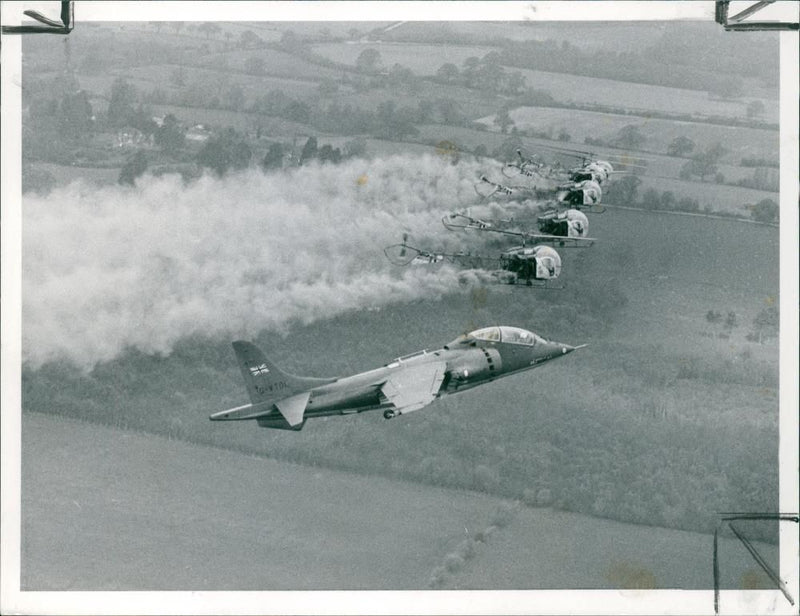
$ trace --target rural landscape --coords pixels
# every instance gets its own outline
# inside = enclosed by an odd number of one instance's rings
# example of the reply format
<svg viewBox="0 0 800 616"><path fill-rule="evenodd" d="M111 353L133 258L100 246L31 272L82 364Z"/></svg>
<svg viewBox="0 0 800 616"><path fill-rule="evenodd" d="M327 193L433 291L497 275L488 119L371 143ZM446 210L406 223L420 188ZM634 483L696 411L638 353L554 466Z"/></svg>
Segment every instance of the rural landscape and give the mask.
<svg viewBox="0 0 800 616"><path fill-rule="evenodd" d="M778 510L778 38L766 32L731 35L712 23L135 22L83 24L64 40L29 37L23 43L22 178L23 185L22 580L24 590L711 588L711 540L720 512ZM299 433L262 429L252 422L210 423L209 414L245 403L247 395L230 342L251 339L288 373L326 377L364 371L487 325L512 325L583 348L562 360L385 422L380 413L313 419ZM450 266L397 268L382 250L408 236L421 245L486 252L499 246L497 238L447 231L440 222L448 212L523 219L542 205L532 199L481 197L474 186L481 176L504 183L503 167L521 152L572 165L565 148L621 161L602 194L603 214L589 212L591 247L561 249L563 284L554 290L499 284ZM725 534L722 582L726 588L766 588L772 583L731 534ZM777 561L777 523L749 522L745 530L773 566Z"/></svg>

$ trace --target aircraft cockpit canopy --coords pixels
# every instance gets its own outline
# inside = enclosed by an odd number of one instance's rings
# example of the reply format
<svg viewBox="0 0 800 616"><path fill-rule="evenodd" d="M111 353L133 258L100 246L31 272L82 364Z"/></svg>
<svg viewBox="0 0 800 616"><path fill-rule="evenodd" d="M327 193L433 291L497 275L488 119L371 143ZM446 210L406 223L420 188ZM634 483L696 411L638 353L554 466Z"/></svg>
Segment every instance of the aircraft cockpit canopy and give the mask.
<svg viewBox="0 0 800 616"><path fill-rule="evenodd" d="M494 326L473 331L466 335L466 339L470 339L481 340L491 342L499 342L532 346L538 343L542 343L546 342L543 338L532 332L520 328L508 326Z"/></svg>

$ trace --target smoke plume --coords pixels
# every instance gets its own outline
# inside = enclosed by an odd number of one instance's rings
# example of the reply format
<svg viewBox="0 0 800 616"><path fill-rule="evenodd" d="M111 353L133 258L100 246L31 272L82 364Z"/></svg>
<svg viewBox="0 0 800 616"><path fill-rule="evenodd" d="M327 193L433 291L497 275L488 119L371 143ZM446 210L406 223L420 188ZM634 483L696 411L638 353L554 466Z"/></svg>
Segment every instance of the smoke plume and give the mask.
<svg viewBox="0 0 800 616"><path fill-rule="evenodd" d="M432 271L392 266L383 255L384 246L401 241L403 231L433 243L446 233L439 221L444 213L476 201L473 185L481 170L472 162L455 164L436 156L404 156L369 161L353 160L338 166L312 166L266 175L254 170L220 179L207 177L186 185L176 176L142 178L135 187L97 187L75 182L44 197L26 193L23 205L23 360L35 367L51 359L65 357L86 368L113 358L129 346L147 353L169 353L175 341L198 332L210 336L251 337L264 328L280 330L292 321L310 322L349 310L444 294L459 288L459 274L449 266Z"/></svg>

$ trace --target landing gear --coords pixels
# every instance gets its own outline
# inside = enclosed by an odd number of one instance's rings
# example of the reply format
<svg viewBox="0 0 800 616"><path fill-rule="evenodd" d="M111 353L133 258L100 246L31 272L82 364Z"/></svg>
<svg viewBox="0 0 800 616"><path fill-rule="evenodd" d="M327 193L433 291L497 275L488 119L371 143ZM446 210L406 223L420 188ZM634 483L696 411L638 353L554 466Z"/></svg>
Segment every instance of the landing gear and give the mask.
<svg viewBox="0 0 800 616"><path fill-rule="evenodd" d="M383 415L384 419L391 419L395 417L396 415L395 411L391 410L387 410L383 412Z"/></svg>

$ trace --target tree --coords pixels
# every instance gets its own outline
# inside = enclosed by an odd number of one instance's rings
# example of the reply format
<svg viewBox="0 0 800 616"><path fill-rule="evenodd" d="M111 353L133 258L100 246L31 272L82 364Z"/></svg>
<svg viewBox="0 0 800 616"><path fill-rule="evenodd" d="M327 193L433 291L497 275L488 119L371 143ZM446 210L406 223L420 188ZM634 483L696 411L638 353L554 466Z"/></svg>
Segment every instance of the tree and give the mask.
<svg viewBox="0 0 800 616"><path fill-rule="evenodd" d="M683 165L679 174L682 179L689 179L694 176L699 176L701 181L705 181L706 176L713 176L718 172L717 163L727 150L718 142L716 142L704 151L695 155L692 159Z"/></svg>
<svg viewBox="0 0 800 616"><path fill-rule="evenodd" d="M472 56L465 59L463 63L462 76L465 81L465 85L468 87L474 87L478 71L480 67L480 58Z"/></svg>
<svg viewBox="0 0 800 616"><path fill-rule="evenodd" d="M354 157L365 157L367 150L367 142L362 138L357 138L346 142L343 147L344 152L344 156L349 158Z"/></svg>
<svg viewBox="0 0 800 616"><path fill-rule="evenodd" d="M669 210L675 209L676 201L674 193L671 191L664 191L661 196L660 203L662 209Z"/></svg>
<svg viewBox="0 0 800 616"><path fill-rule="evenodd" d="M632 175L625 175L614 182L609 189L609 193L613 195L614 201L626 205L632 204L636 202L639 187L641 183L641 179Z"/></svg>
<svg viewBox="0 0 800 616"><path fill-rule="evenodd" d="M643 207L649 209L659 209L661 205L660 202L660 195L658 191L652 188L648 188L644 193L641 200Z"/></svg>
<svg viewBox="0 0 800 616"><path fill-rule="evenodd" d="M699 211L699 204L697 200L689 197L683 197L677 201L675 206L677 210L688 212L695 212Z"/></svg>
<svg viewBox="0 0 800 616"><path fill-rule="evenodd" d="M137 97L135 88L128 83L124 78L117 77L112 84L109 106L107 113L107 118L110 125L116 127L122 127L129 123L131 117L134 112L134 103Z"/></svg>
<svg viewBox="0 0 800 616"><path fill-rule="evenodd" d="M685 136L678 136L668 145L667 154L670 156L682 157L692 152L695 148L695 144L692 140Z"/></svg>
<svg viewBox="0 0 800 616"><path fill-rule="evenodd" d="M261 164L261 166L265 171L273 169L278 169L282 168L284 155L284 149L282 143L271 143L267 152Z"/></svg>
<svg viewBox="0 0 800 616"><path fill-rule="evenodd" d="M509 127L515 123L509 114L509 108L505 105L495 116L493 123L498 126L503 134L507 133Z"/></svg>
<svg viewBox="0 0 800 616"><path fill-rule="evenodd" d="M60 111L58 115L60 133L73 137L78 136L90 131L92 127L92 108L86 92L82 90L72 94L65 94L61 101Z"/></svg>
<svg viewBox="0 0 800 616"><path fill-rule="evenodd" d="M505 89L506 93L516 96L520 94L525 90L526 84L525 77L518 71L516 71L507 76Z"/></svg>
<svg viewBox="0 0 800 616"><path fill-rule="evenodd" d="M359 72L370 74L371 73L375 73L381 63L381 56L378 50L371 48L367 48L360 53L356 60L356 67Z"/></svg>
<svg viewBox="0 0 800 616"><path fill-rule="evenodd" d="M398 108L394 101L388 100L379 104L376 113L376 134L382 137L394 140L399 140L408 135L414 135L419 133L414 124L415 112L413 108Z"/></svg>
<svg viewBox="0 0 800 616"><path fill-rule="evenodd" d="M176 118L173 114L167 114L164 118L162 124L155 133L155 141L166 153L173 153L182 148L185 142L185 132Z"/></svg>
<svg viewBox="0 0 800 616"><path fill-rule="evenodd" d="M774 304L761 310L756 316L753 321L753 333L747 336L751 340L756 340L761 344L764 340L777 337L779 330L779 311L777 305Z"/></svg>
<svg viewBox="0 0 800 616"><path fill-rule="evenodd" d="M437 107L443 123L453 125L460 125L464 123L465 119L464 113L461 110L460 106L454 99L448 98L437 99Z"/></svg>
<svg viewBox="0 0 800 616"><path fill-rule="evenodd" d="M197 161L202 166L210 168L221 176L231 169L243 169L248 166L252 155L252 150L243 137L232 128L229 128L221 134L210 138L203 146L197 155Z"/></svg>
<svg viewBox="0 0 800 616"><path fill-rule="evenodd" d="M438 68L436 75L437 79L444 82L444 83L451 84L457 83L459 79L459 69L454 63L445 63Z"/></svg>
<svg viewBox="0 0 800 616"><path fill-rule="evenodd" d="M638 149L646 142L646 137L643 135L638 127L634 125L625 125L619 132L615 140L615 144L619 147L630 149Z"/></svg>
<svg viewBox="0 0 800 616"><path fill-rule="evenodd" d="M498 160L514 160L517 156L517 150L523 149L523 145L521 139L517 136L510 136L497 148L492 152L492 156Z"/></svg>
<svg viewBox="0 0 800 616"><path fill-rule="evenodd" d="M131 126L135 128L145 135L155 135L159 128L157 124L153 119L151 110L140 104L130 119Z"/></svg>
<svg viewBox="0 0 800 616"><path fill-rule="evenodd" d="M762 200L750 208L751 217L755 220L760 222L771 223L776 222L779 217L779 204L768 198Z"/></svg>
<svg viewBox="0 0 800 616"><path fill-rule="evenodd" d="M118 179L118 184L129 185L134 185L136 179L144 174L147 168L147 160L143 151L139 150L130 157L128 159L121 169Z"/></svg>
<svg viewBox="0 0 800 616"><path fill-rule="evenodd" d="M388 81L391 86L398 89L405 89L409 92L416 92L419 88L419 80L412 70L395 62L389 70Z"/></svg>
<svg viewBox="0 0 800 616"><path fill-rule="evenodd" d="M239 44L242 48L247 49L255 48L263 45L263 41L260 37L250 30L244 30L240 35L240 39Z"/></svg>
<svg viewBox="0 0 800 616"><path fill-rule="evenodd" d="M310 136L306 142L302 150L299 162L301 165L310 160L316 157L318 149L317 142L317 138L314 136Z"/></svg>
<svg viewBox="0 0 800 616"><path fill-rule="evenodd" d="M329 144L325 144L319 149L318 154L318 158L322 163L329 162L336 164L341 161L341 152L339 148L334 148Z"/></svg>
<svg viewBox="0 0 800 616"><path fill-rule="evenodd" d="M213 22L205 22L197 26L197 31L204 33L207 39L211 36L216 36L221 30L220 26Z"/></svg>

